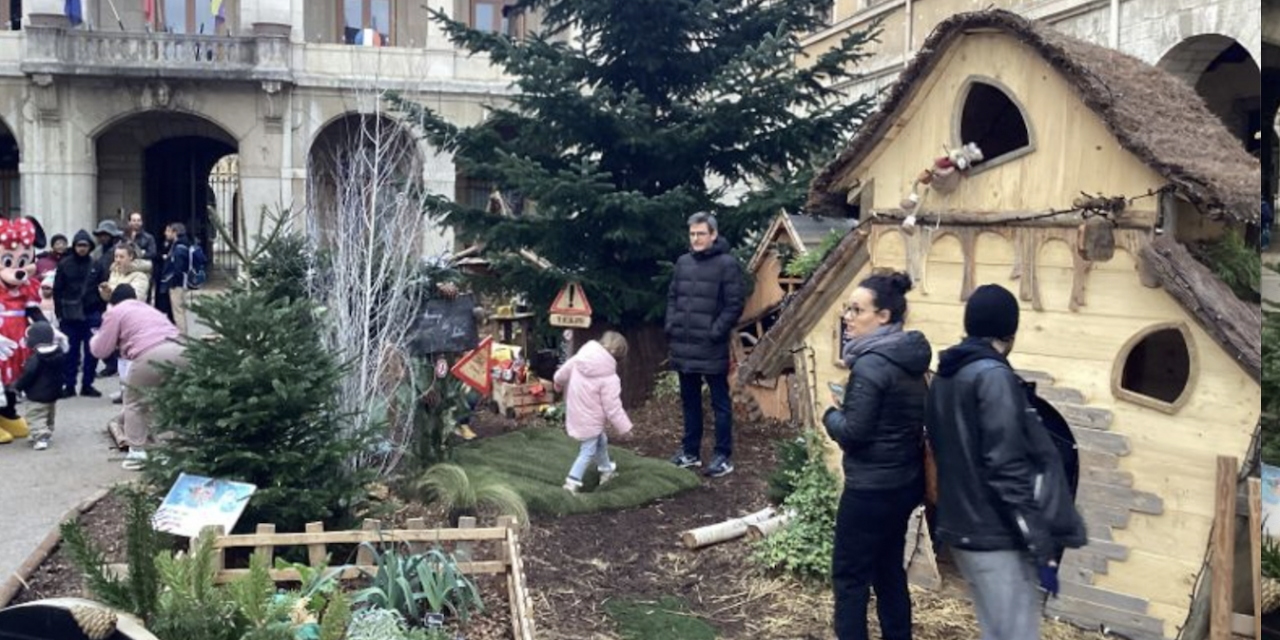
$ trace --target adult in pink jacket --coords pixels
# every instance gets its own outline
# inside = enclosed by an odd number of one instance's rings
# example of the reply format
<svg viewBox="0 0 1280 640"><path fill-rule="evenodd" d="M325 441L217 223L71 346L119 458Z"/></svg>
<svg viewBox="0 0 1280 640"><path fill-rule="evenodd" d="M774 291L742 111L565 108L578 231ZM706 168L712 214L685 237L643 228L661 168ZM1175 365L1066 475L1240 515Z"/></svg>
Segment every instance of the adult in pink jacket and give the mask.
<svg viewBox="0 0 1280 640"><path fill-rule="evenodd" d="M136 291L129 284L121 284L111 293L110 306L104 315L101 327L90 340L90 349L96 358L104 358L119 349L122 358L132 362L125 383L130 390L124 395L124 437L130 450L122 466L129 470L140 470L147 458L146 448L150 431L150 410L144 397L146 389L157 387L162 382L157 363L180 364L184 362L184 348L176 340L180 333L164 314L136 298Z"/></svg>
<svg viewBox="0 0 1280 640"><path fill-rule="evenodd" d="M629 433L633 425L623 408L621 398L621 384L616 365L627 353L627 342L620 334L611 331L605 333L599 341L589 341L554 374L556 390L564 390L566 406L566 432L580 442L580 451L565 481L564 488L571 493L577 493L582 488L582 479L588 465L594 461L601 475L600 484L606 483L616 475L617 467L609 458L607 448L608 441L605 426L610 425L619 436Z"/></svg>

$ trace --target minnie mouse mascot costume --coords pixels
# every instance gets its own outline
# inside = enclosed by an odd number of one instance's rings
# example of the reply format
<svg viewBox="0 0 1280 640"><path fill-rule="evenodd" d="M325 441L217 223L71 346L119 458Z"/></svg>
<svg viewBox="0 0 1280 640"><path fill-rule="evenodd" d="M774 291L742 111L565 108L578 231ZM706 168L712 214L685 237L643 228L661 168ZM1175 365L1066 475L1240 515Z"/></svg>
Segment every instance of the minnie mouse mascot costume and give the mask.
<svg viewBox="0 0 1280 640"><path fill-rule="evenodd" d="M40 308L41 295L38 282L35 277L35 250L45 248L46 240L43 229L34 218L24 217L12 220L0 219L0 381L4 386L4 404L0 409L0 444L28 436L29 430L25 419L18 415L16 408L16 393L9 387L20 377L30 352L23 341L28 326L33 322L47 321ZM58 340L65 350L66 337L59 335Z"/></svg>

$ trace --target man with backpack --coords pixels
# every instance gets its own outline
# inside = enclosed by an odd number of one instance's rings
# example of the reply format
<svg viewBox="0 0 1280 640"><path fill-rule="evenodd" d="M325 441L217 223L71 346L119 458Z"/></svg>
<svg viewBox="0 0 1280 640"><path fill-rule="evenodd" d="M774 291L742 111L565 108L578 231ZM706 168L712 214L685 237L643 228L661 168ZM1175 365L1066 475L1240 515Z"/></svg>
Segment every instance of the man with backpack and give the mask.
<svg viewBox="0 0 1280 640"><path fill-rule="evenodd" d="M190 240L182 223L170 223L165 230L165 238L171 249L166 259L159 287L161 293L167 291L172 310L173 320L180 333L185 335L188 331L187 306L190 290L197 289L205 283L207 263L202 247Z"/></svg>

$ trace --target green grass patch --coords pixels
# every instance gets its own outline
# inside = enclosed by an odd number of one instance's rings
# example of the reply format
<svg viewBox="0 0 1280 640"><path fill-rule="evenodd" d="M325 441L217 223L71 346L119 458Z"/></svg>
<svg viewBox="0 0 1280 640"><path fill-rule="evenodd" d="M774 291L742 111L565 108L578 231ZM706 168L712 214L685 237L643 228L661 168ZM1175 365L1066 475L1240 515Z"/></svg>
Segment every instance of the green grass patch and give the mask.
<svg viewBox="0 0 1280 640"><path fill-rule="evenodd" d="M694 473L674 466L665 460L642 457L612 446L609 451L611 458L618 466L618 475L606 485L597 488L598 475L593 467L588 470L583 493L571 495L562 488L569 470L578 453L579 443L560 430L548 428L526 428L519 431L492 438L479 439L456 449L456 462L469 469L481 469L508 483L525 500L530 511L537 514L562 515L632 508L697 487L701 483Z"/></svg>
<svg viewBox="0 0 1280 640"><path fill-rule="evenodd" d="M625 640L713 640L717 638L716 629L690 612L686 600L664 595L657 602L625 599L609 600L604 606L606 613L617 623L619 635Z"/></svg>

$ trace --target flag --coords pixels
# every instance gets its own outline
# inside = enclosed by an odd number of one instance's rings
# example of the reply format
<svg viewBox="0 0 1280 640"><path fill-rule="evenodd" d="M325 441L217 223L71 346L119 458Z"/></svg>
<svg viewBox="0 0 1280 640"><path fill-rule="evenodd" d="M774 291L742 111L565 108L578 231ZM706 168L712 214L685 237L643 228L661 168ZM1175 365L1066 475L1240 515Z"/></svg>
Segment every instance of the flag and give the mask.
<svg viewBox="0 0 1280 640"><path fill-rule="evenodd" d="M82 6L81 0L65 0L64 13L68 18L71 25L76 26L80 25L83 21Z"/></svg>
<svg viewBox="0 0 1280 640"><path fill-rule="evenodd" d="M155 4L154 0L144 0L143 7L145 22L148 26L154 24L154 20Z"/></svg>
<svg viewBox="0 0 1280 640"><path fill-rule="evenodd" d="M210 0L210 5L211 13L215 18L215 23L221 23L225 22L225 4L224 0Z"/></svg>

